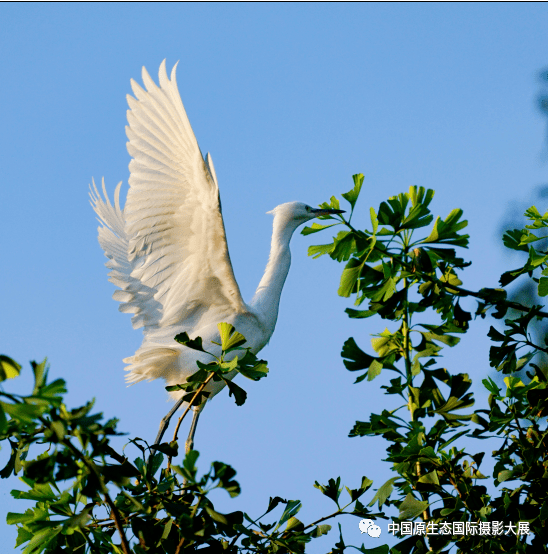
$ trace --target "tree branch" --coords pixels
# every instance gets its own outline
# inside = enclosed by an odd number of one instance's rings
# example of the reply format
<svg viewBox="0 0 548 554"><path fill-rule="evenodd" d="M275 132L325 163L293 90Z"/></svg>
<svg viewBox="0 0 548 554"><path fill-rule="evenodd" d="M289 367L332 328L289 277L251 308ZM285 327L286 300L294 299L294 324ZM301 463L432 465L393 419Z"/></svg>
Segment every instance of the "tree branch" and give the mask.
<svg viewBox="0 0 548 554"><path fill-rule="evenodd" d="M121 539L121 543L124 554L131 554L130 547L125 534L118 511L108 493L108 490L99 471L91 459L90 460L75 447L69 440L65 438L60 442L72 451L98 479L105 501L110 508L113 519ZM40 419L42 423L47 424L41 417Z"/></svg>

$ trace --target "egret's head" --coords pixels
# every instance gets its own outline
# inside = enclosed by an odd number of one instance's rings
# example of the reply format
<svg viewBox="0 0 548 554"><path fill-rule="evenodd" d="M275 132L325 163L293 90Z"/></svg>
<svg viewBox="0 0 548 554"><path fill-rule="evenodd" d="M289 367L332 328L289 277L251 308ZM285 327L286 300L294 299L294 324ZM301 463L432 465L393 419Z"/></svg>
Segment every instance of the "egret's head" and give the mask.
<svg viewBox="0 0 548 554"><path fill-rule="evenodd" d="M297 226L310 220L322 215L331 215L344 213L344 210L314 208L302 202L289 202L277 206L275 209L267 213L272 213L277 219L278 217L288 223L293 221Z"/></svg>

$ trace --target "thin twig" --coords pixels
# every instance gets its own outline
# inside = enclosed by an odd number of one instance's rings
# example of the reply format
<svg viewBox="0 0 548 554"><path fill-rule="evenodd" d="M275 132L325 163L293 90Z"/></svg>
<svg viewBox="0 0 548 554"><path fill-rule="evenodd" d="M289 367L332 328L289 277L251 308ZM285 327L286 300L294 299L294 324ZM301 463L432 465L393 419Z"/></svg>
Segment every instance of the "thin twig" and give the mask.
<svg viewBox="0 0 548 554"><path fill-rule="evenodd" d="M122 542L122 547L125 554L130 554L130 548L121 523L119 518L119 514L113 502L108 493L104 493L105 500L109 506L111 510L111 516L112 514L117 529L120 535Z"/></svg>
<svg viewBox="0 0 548 554"><path fill-rule="evenodd" d="M181 549L183 546L184 540L185 542L185 537L183 536L178 544L176 549L175 554L180 554L181 550Z"/></svg>
<svg viewBox="0 0 548 554"><path fill-rule="evenodd" d="M520 437L521 440L525 440L526 436L526 435L521 425L517 416L515 408L515 404L512 404L508 406L510 410L517 425L518 430Z"/></svg>
<svg viewBox="0 0 548 554"><path fill-rule="evenodd" d="M172 441L176 441L177 439L178 431L182 422L182 421L192 407L194 402L198 396L213 377L216 374L212 372L204 382L198 389L190 401L187 407L184 412L179 419L175 429Z"/></svg>
<svg viewBox="0 0 548 554"><path fill-rule="evenodd" d="M303 531L322 522L323 521L330 519L337 516L338 515L352 515L351 512L345 512L343 511L349 504L348 505L337 511L328 516L325 516L308 525L303 528Z"/></svg>
<svg viewBox="0 0 548 554"><path fill-rule="evenodd" d="M201 501L202 497L203 496L200 496L197 501L197 502L194 506L191 515L191 519L192 519L196 516L197 510ZM180 554L185 540L185 537L183 536L178 544L176 549L175 554Z"/></svg>
<svg viewBox="0 0 548 554"><path fill-rule="evenodd" d="M60 442L68 447L86 466L91 471L95 474L100 484L105 501L110 508L113 519L121 539L121 543L124 554L130 554L130 547L128 542L120 519L120 515L112 500L104 483L101 475L94 463L86 458L68 439L64 439Z"/></svg>

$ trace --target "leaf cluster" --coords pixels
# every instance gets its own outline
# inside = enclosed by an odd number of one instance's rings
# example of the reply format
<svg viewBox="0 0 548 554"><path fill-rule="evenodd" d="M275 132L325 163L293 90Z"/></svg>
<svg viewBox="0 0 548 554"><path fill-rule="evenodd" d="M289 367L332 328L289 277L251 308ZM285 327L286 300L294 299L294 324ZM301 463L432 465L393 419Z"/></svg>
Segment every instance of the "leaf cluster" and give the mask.
<svg viewBox="0 0 548 554"><path fill-rule="evenodd" d="M181 399L185 402L192 402L196 406L200 405L209 395L202 385L212 380L217 382L223 381L228 388L229 394L234 396L235 401L238 406L244 405L247 395L246 391L232 381L237 372L249 379L256 381L267 376L268 372L267 361L258 359L251 351L250 347L242 348L246 341L245 337L240 333L229 323L218 323L221 343L213 342L222 348L222 356L218 357L204 349L201 337L191 340L186 332L177 335L174 340L188 348L208 354L213 360L207 364L197 360L199 370L188 377L185 383L166 387L166 391L184 390L187 394ZM243 352L242 356L238 356L238 352Z"/></svg>
<svg viewBox="0 0 548 554"><path fill-rule="evenodd" d="M382 202L377 210L370 209L370 227L360 230L350 221L364 178L354 174L354 188L341 196L351 203L350 217L336 216L341 229L330 243L309 247L309 255L316 258L325 254L344 265L337 294L354 298L355 307L367 303L366 307L345 309L349 317L356 320L378 316L394 325L372 336L370 354L352 336L344 343L341 354L347 370L358 373L356 383L369 382L388 371L392 376L381 385L393 405L363 421L357 421L350 433L351 437L382 436L387 442L387 459L396 475L379 488L373 500L384 513L393 505L397 510L396 523L414 519L434 527L466 521L473 529L486 528L500 529L500 522L525 522L531 532L518 534L508 529L492 534L478 531L467 534L433 533L404 536L392 553L445 552L456 545L457 552L525 552L534 545L535 552L548 550L545 527L548 510L545 481L548 477L546 371L532 362L538 352L548 352L545 345L534 344L531 330L536 321L548 317L541 307L509 302L505 288L486 288L476 291L464 289L460 274L470 263L458 256L456 248L466 248L470 237L462 232L467 224L460 209L454 209L444 218L433 216L429 210L435 192L418 186ZM488 406L475 410L470 374L450 371L438 365L443 348L459 345L461 335L469 331L473 316L503 319L510 309L522 313L518 318L504 320L506 328L502 332L492 327L488 337L495 343L490 350L490 365L506 375L504 391L490 378L482 381L490 393ZM545 237L537 232L548 226L548 212L543 216L534 207L525 212L531 223L522 229L508 232L503 239L505 246L529 253L524 266L503 274L500 283L504 287L522 275L528 275L538 287L539 295L548 294L548 252L533 249L533 244ZM492 487L499 487L493 495L482 482L489 478L479 470L486 452L470 453L470 438L481 439L499 437L500 447L492 453L495 463ZM479 306L473 315L460 306L461 297L476 297ZM525 368L530 381L525 383L513 374ZM518 483L514 488L500 487L511 479ZM305 235L323 230L314 226L303 231ZM338 207L338 200L333 197L327 206Z"/></svg>
<svg viewBox="0 0 548 554"><path fill-rule="evenodd" d="M17 546L23 546L25 554L72 552L92 553L141 554L149 552L170 554L195 551L222 552L302 553L310 541L328 533L331 528L325 521L345 514L374 517L358 500L373 483L364 477L358 489L348 489L349 500L344 506L339 505L340 479L330 481L325 487L316 483L317 488L336 503L336 511L307 525L297 518L302 502L272 497L264 514L255 519L242 510L222 514L211 501L211 491L222 488L232 499L241 493L235 470L224 462L213 462L208 472L201 475L197 464L199 453L191 449L180 462L170 463L178 454L177 440L151 445L137 436L127 442L140 453L132 461L123 453L116 451L109 441L118 434L116 420L103 421L102 413L92 413L93 402L70 411L64 404L65 382L60 380L49 381L46 360L40 364L32 363L35 379L34 389L29 396L18 396L0 389L0 440L11 448L10 460L0 473L3 478L19 473L26 489L12 491L13 498L33 501L33 506L21 513L8 513L7 523L18 527ZM219 324L222 353L212 364L199 364L195 377L178 387L193 395L211 379L231 381L231 372L239 372L254 381L264 377L268 371L265 361L259 360L243 345L246 339L229 324ZM1 381L19 376L22 367L8 356L0 356ZM175 338L187 347L205 352L201 338L190 339L184 333ZM284 507L280 517L269 523L263 519L280 505ZM230 389L238 404L246 400L237 389Z"/></svg>

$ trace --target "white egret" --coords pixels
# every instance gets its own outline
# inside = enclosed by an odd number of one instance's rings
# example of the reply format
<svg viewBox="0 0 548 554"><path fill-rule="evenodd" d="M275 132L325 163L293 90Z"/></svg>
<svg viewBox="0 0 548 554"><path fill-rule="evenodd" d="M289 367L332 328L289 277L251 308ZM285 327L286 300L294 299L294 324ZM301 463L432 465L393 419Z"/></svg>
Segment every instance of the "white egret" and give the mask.
<svg viewBox="0 0 548 554"><path fill-rule="evenodd" d="M210 154L203 158L178 92L174 67L169 80L163 60L160 67L158 87L143 66L142 77L146 90L131 80L134 97L128 95L127 149L132 158L130 165L129 189L124 209L120 207L120 183L116 186L114 206L110 203L103 180L103 199L94 182L90 195L94 209L102 225L98 228L100 244L108 258L109 280L119 288L112 297L121 303L119 311L133 313L132 322L134 328L143 328L144 340L133 356L124 359L129 383L162 378L169 385L182 383L197 370L196 359L208 364L208 355L185 347L173 341L176 335L185 331L191 339L201 335L205 350L220 354L219 347L210 341L219 341L218 322L228 322L247 338L246 347L256 354L267 344L275 328L282 289L290 266L289 244L293 233L300 225L320 215L343 213L339 210L315 209L303 203L291 202L279 205L271 212L274 216L271 249L265 272L251 301L245 304L234 276L227 245L215 170ZM201 405L194 408L194 417L186 449L192 447L193 435ZM210 382L206 388L211 398L223 388L224 382ZM170 393L177 399L184 393ZM232 379L236 371L227 376Z"/></svg>

